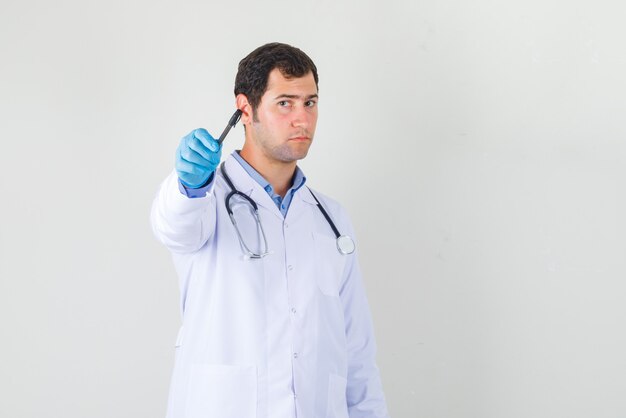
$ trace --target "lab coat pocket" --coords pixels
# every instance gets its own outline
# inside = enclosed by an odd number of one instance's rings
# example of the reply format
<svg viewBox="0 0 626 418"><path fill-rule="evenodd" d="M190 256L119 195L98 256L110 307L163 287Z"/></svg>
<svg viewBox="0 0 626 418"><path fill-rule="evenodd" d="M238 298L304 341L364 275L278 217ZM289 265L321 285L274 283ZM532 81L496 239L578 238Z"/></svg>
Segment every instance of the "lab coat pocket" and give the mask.
<svg viewBox="0 0 626 418"><path fill-rule="evenodd" d="M342 255L337 248L336 238L318 233L313 234L316 253L316 269L315 274L317 283L319 288L322 293L328 296L338 296L346 262L348 256Z"/></svg>
<svg viewBox="0 0 626 418"><path fill-rule="evenodd" d="M255 366L213 365L198 365L193 367L190 378L186 408L185 418L256 418L257 389L257 371Z"/></svg>
<svg viewBox="0 0 626 418"><path fill-rule="evenodd" d="M341 376L332 373L329 375L328 394L328 398L326 418L347 418L349 417L348 413L346 395L347 379Z"/></svg>

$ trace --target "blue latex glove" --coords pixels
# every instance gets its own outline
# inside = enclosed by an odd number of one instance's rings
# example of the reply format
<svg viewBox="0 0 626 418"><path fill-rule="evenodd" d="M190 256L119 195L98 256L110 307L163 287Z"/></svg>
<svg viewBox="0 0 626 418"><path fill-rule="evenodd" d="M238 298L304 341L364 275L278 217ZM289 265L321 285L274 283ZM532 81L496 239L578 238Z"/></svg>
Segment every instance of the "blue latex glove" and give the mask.
<svg viewBox="0 0 626 418"><path fill-rule="evenodd" d="M175 167L179 178L182 184L188 188L198 188L204 186L211 175L216 169L220 161L222 149L216 140L204 129L200 128L193 131L181 139L180 143L176 151Z"/></svg>

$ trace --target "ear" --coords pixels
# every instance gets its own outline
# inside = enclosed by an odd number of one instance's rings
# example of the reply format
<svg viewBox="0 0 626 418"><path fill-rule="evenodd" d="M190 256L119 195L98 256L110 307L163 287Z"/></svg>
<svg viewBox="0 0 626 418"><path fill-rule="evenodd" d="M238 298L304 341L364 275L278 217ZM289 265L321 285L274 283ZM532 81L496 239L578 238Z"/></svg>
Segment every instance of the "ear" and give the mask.
<svg viewBox="0 0 626 418"><path fill-rule="evenodd" d="M240 119L243 125L246 125L252 122L253 115L252 114L252 108L248 101L247 96L243 94L238 94L236 97L236 107L243 112Z"/></svg>

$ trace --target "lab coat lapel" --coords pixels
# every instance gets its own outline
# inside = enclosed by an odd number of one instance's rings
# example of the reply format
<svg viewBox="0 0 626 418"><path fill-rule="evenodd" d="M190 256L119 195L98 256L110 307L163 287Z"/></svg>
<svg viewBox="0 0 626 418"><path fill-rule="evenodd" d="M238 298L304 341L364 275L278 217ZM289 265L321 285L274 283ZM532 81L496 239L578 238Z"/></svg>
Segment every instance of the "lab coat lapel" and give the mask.
<svg viewBox="0 0 626 418"><path fill-rule="evenodd" d="M227 172L236 188L241 192L247 195L255 201L257 205L267 210L283 221L283 216L272 199L264 189L250 176L236 159L231 155L225 162Z"/></svg>
<svg viewBox="0 0 626 418"><path fill-rule="evenodd" d="M310 210L311 205L315 205L317 204L313 198L307 186L303 185L302 187L297 190L290 205L289 209L287 213L287 219L294 220L298 218L302 213L302 212Z"/></svg>

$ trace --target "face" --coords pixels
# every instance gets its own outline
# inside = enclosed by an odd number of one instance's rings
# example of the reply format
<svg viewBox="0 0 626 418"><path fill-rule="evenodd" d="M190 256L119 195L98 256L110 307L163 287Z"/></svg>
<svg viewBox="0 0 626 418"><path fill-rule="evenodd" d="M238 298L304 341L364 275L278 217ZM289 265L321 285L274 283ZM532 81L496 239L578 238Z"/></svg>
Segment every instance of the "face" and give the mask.
<svg viewBox="0 0 626 418"><path fill-rule="evenodd" d="M269 75L267 88L248 126L251 145L268 160L272 162L290 163L305 157L312 142L315 131L318 113L318 97L316 84L312 72L300 78L285 78L278 69L274 69Z"/></svg>

